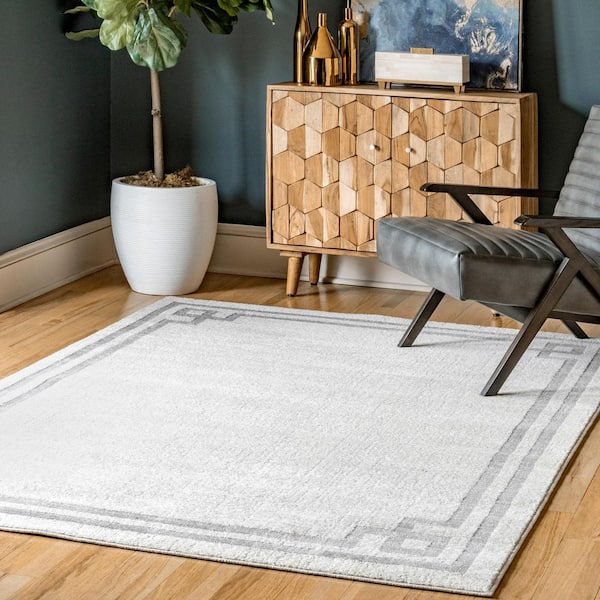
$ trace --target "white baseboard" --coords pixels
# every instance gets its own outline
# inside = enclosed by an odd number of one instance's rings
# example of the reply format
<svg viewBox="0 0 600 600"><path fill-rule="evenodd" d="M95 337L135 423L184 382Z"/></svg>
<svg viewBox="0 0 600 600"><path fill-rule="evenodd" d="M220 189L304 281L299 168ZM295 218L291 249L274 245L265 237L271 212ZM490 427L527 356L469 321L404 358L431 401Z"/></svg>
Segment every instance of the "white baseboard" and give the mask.
<svg viewBox="0 0 600 600"><path fill-rule="evenodd" d="M110 226L110 218L106 217L56 234L0 255L0 312L8 309L63 285L111 265L117 262Z"/></svg>
<svg viewBox="0 0 600 600"><path fill-rule="evenodd" d="M118 262L112 237L110 218L106 217L56 234L4 254L0 256L0 312ZM287 259L280 256L278 251L266 247L266 232L264 227L232 224L219 224L214 252L209 267L210 272L285 279L287 272ZM324 255L321 270L321 280L326 283L336 283L361 286L419 290L428 290L427 286L394 269L383 264L373 258L360 258L349 256ZM300 278L307 280L307 265L305 265Z"/></svg>
<svg viewBox="0 0 600 600"><path fill-rule="evenodd" d="M210 272L276 278L285 278L287 270L287 259L280 257L279 252L266 248L266 236L265 227L234 224L219 223L218 227L215 248L208 268Z"/></svg>
<svg viewBox="0 0 600 600"><path fill-rule="evenodd" d="M215 249L209 268L211 272L236 274L286 279L287 270L287 259L280 256L278 251L266 247L266 231L264 227L230 224L219 224ZM326 283L335 283L360 286L427 291L431 289L421 282L380 262L374 258L364 258L342 255L323 255L321 270L321 280ZM306 260L301 275L302 280L308 280L308 268Z"/></svg>

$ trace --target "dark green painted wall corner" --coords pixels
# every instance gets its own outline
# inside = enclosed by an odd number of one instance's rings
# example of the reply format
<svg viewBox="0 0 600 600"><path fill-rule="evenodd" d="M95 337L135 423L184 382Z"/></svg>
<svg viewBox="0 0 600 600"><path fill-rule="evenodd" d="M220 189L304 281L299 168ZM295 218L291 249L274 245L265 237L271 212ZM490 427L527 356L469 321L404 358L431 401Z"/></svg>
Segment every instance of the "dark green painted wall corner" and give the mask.
<svg viewBox="0 0 600 600"><path fill-rule="evenodd" d="M76 44L63 37L64 16L57 1L21 0L4 4L0 24L0 40L2 55L0 70L2 89L0 96L0 254L71 227L105 216L108 212L110 131L110 63L108 53L96 44Z"/></svg>

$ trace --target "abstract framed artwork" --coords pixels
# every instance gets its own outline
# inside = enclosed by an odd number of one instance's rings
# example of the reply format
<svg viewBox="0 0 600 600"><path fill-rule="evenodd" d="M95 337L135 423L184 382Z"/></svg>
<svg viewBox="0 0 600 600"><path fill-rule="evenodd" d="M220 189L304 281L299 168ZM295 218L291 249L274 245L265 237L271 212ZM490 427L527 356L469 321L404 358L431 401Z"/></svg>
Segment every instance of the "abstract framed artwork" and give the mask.
<svg viewBox="0 0 600 600"><path fill-rule="evenodd" d="M467 87L478 88L503 89L517 91L521 90L521 78L522 0L352 0L353 15L360 27L360 38L361 78L363 82L375 80L374 65L374 55L375 51L394 52L409 52L411 48L432 48L436 54L467 54L470 60L470 81Z"/></svg>

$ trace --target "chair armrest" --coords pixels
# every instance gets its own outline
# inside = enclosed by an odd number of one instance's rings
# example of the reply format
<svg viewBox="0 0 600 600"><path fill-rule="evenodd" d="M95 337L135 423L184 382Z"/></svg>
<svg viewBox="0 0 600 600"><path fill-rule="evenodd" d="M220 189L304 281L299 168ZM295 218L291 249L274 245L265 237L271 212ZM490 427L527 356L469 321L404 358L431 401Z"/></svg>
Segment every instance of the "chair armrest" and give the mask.
<svg viewBox="0 0 600 600"><path fill-rule="evenodd" d="M483 186L459 184L441 183L426 183L421 186L421 191L436 192L444 192L448 193L457 192L464 194L491 195L514 196L518 196L544 198L559 198L559 190L546 190L531 188L519 188L503 187Z"/></svg>
<svg viewBox="0 0 600 600"><path fill-rule="evenodd" d="M558 268L557 272L572 265L576 270L576 274L583 279L585 283L600 302L600 273L598 269L600 265L592 258L583 254L581 250L577 247L564 230L568 228L600 228L600 218L560 216L536 216L522 215L515 220L516 224L538 227L541 232L547 236L562 253L565 257Z"/></svg>
<svg viewBox="0 0 600 600"><path fill-rule="evenodd" d="M600 218L586 217L554 216L550 216L520 215L513 223L523 226L535 227L543 229L552 228L600 228Z"/></svg>
<svg viewBox="0 0 600 600"><path fill-rule="evenodd" d="M545 197L558 198L558 192L526 188L510 188L456 184L427 182L420 187L421 191L432 192L439 192L448 193L462 209L474 222L482 224L491 225L492 223L471 198L470 194L485 195L520 196L533 197Z"/></svg>

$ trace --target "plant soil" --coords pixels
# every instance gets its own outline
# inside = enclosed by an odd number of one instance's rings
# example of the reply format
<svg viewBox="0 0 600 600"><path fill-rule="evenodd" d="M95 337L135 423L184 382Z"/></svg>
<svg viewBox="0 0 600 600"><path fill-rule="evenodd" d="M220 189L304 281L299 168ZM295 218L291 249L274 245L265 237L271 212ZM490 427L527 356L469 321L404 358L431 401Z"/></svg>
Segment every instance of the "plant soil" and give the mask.
<svg viewBox="0 0 600 600"><path fill-rule="evenodd" d="M188 166L176 172L167 174L162 180L156 177L153 171L144 171L132 176L122 177L122 182L127 184L146 187L163 187L167 188L184 187L190 187L202 185L194 176L192 168Z"/></svg>

